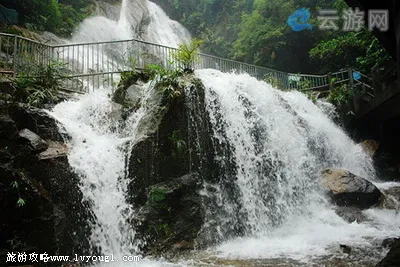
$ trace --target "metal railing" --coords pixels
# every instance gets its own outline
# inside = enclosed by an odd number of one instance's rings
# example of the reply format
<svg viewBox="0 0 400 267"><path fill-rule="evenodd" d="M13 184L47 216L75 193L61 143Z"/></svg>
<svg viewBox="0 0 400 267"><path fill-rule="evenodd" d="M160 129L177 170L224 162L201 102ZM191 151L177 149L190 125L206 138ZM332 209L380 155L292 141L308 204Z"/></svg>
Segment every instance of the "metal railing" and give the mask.
<svg viewBox="0 0 400 267"><path fill-rule="evenodd" d="M45 44L15 35L0 33L0 75L27 76L34 75L35 66L47 66L55 62L62 65L62 76L64 89L86 92L102 86L116 86L122 72L143 68L149 64L158 64L170 69L180 68L179 63L174 59L178 49L135 39L130 40L54 45ZM333 78L338 82L349 82L349 74L347 70L325 75L315 75L287 73L267 68L205 54L199 53L199 60L193 63L194 69L202 69L211 68L225 72L246 73L258 79L264 80L281 89L286 90L294 89L301 90L317 90L326 88Z"/></svg>

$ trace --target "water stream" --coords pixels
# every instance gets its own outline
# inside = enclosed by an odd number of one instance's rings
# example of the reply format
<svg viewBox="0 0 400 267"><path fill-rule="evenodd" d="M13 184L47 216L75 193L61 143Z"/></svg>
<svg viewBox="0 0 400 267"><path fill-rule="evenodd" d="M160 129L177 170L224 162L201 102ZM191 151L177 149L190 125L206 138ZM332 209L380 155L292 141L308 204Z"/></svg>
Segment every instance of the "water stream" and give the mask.
<svg viewBox="0 0 400 267"><path fill-rule="evenodd" d="M369 220L362 223L347 223L336 214L323 193L318 178L321 170L328 167L344 168L375 182L376 178L372 161L320 107L314 104L299 92L282 92L265 83L243 74L223 73L213 70L203 70L195 72L206 87L206 103L214 134L214 142L224 145L230 149L215 159L223 166L229 159L236 168L229 174L222 177L220 183L212 185L213 191L206 184L203 194L220 204L216 207L209 207L209 216L205 226L223 243L211 249L176 258L172 261L143 259L128 266L200 266L275 266L277 258L279 263L296 264L306 264L313 260L320 261L336 254L341 255L337 248L341 243L371 250L382 238L399 235L398 225L392 222L400 220L399 214L394 211L371 209L364 212ZM142 88L142 104L140 109L129 118L129 123L123 126L115 118L117 112L110 98L111 88L97 88L94 92L57 105L52 113L62 124L70 137L68 161L81 178L81 188L85 201L89 203L93 213L91 242L94 250L105 255L114 254L118 260L124 255L140 255L138 248L141 241L135 238L135 230L127 221L133 214L133 208L126 202L127 184L125 178L127 153L138 138L138 125L150 107L146 105L152 90L151 84L144 84ZM77 42L119 40L139 37L151 42L175 46L190 39L189 33L178 23L169 19L161 8L146 0L122 0L119 20L98 16L85 20L70 41ZM225 190L228 183L235 187L233 196ZM127 266L127 263L115 262L111 266ZM378 251L370 257L375 259L384 252ZM239 228L241 234L232 234Z"/></svg>

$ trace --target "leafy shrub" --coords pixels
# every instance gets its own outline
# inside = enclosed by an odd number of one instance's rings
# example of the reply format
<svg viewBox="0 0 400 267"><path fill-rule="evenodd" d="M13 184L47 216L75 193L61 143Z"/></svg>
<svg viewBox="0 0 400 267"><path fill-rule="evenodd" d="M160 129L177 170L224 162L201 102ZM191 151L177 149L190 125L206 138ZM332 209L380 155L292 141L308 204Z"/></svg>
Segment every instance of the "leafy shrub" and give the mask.
<svg viewBox="0 0 400 267"><path fill-rule="evenodd" d="M179 130L174 130L169 138L170 141L172 142L177 153L180 154L182 153L184 148L185 148L187 144L186 143L181 136Z"/></svg>
<svg viewBox="0 0 400 267"><path fill-rule="evenodd" d="M273 75L272 73L269 73L265 75L263 79L265 82L271 85L276 88L283 90L285 89L285 87L281 80L280 80Z"/></svg>
<svg viewBox="0 0 400 267"><path fill-rule="evenodd" d="M203 42L202 40L194 39L189 43L181 44L180 44L175 54L173 55L175 60L176 60L180 67L184 72L192 72L193 70L194 64L200 60L199 54L198 54L200 50L199 49Z"/></svg>
<svg viewBox="0 0 400 267"><path fill-rule="evenodd" d="M348 85L347 84L343 84L333 88L330 92L328 97L328 101L335 105L337 107L341 107L343 106L352 98L353 94L352 88Z"/></svg>
<svg viewBox="0 0 400 267"><path fill-rule="evenodd" d="M148 75L150 79L152 79L157 89L161 90L163 97L163 103L164 105L170 101L182 95L179 89L180 85L179 84L179 77L183 74L179 70L167 69L159 65L149 64L144 68L144 72Z"/></svg>
<svg viewBox="0 0 400 267"><path fill-rule="evenodd" d="M30 106L42 108L44 104L53 103L57 100L57 94L61 86L62 79L63 77L61 72L62 70L62 64L56 62L52 62L46 66L39 65L32 71L28 74L20 73L18 77L13 81L13 86L15 87L15 91L13 92L11 97L12 101L17 102L25 103Z"/></svg>

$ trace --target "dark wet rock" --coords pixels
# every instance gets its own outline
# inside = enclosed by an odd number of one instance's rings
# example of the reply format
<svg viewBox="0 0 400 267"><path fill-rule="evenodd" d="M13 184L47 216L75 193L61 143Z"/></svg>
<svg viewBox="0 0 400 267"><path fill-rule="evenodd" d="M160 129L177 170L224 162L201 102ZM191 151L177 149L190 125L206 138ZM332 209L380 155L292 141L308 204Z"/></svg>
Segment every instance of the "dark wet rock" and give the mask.
<svg viewBox="0 0 400 267"><path fill-rule="evenodd" d="M149 75L145 73L141 72L131 71L123 72L121 81L113 95L112 100L116 103L120 104L124 107L131 108L137 107L139 101L142 96L141 85L149 80Z"/></svg>
<svg viewBox="0 0 400 267"><path fill-rule="evenodd" d="M384 259L383 259L375 266L378 267L396 267L400 266L400 240L398 239L395 241L394 241L389 252L387 254Z"/></svg>
<svg viewBox="0 0 400 267"><path fill-rule="evenodd" d="M366 140L362 142L361 141L361 145L363 149L369 156L373 157L379 148L380 144L381 143L375 140Z"/></svg>
<svg viewBox="0 0 400 267"><path fill-rule="evenodd" d="M50 255L70 255L74 253L84 254L89 252L88 238L90 231L87 226L87 220L90 216L87 208L82 202L82 195L79 189L79 178L69 166L64 144L55 120L42 111L36 110L25 110L21 107L1 107L3 117L11 127L13 134L1 134L0 139L0 253L0 262L4 262L7 251L33 252L42 253L46 252ZM49 147L39 154L33 153L23 140L26 136L26 131L22 131L23 138L15 139L15 130L29 129L29 136L35 135L35 138L45 139ZM35 150L43 150L44 146L39 146Z"/></svg>
<svg viewBox="0 0 400 267"><path fill-rule="evenodd" d="M185 248L194 249L194 241L204 221L204 214L201 199L197 192L200 188L201 180L197 173L191 173L178 178L151 186L148 193L148 201L140 210L138 215L141 219L141 227L146 229L147 236L144 238L154 244L150 250L159 251L170 250L172 244L172 249L181 250Z"/></svg>
<svg viewBox="0 0 400 267"><path fill-rule="evenodd" d="M388 249L392 248L395 243L400 241L400 238L387 238L383 240L382 243L382 247L386 248L390 248Z"/></svg>
<svg viewBox="0 0 400 267"><path fill-rule="evenodd" d="M7 112L9 116L15 123L18 129L19 130L28 129L35 133L45 140L50 140L64 142L62 134L57 126L57 121L51 116L46 112L40 109L32 108L27 109L22 106L18 105L13 105L7 108Z"/></svg>
<svg viewBox="0 0 400 267"><path fill-rule="evenodd" d="M29 146L33 152L41 152L47 149L48 148L48 144L39 136L33 132L28 129L24 129L20 131L19 130L19 134L20 138L26 140Z"/></svg>
<svg viewBox="0 0 400 267"><path fill-rule="evenodd" d="M156 253L174 249L181 250L192 248L199 243L199 232L204 220L203 199L199 192L204 181L209 181L217 176L218 169L215 164L213 147L204 100L204 93L201 82L191 76L182 78L179 87L174 89L180 92L172 99L167 100L162 94L163 90L159 88L150 102L157 107L142 119L141 123L138 127L141 140L133 147L129 162L129 175L130 183L128 187L130 200L138 210L138 216L132 220L139 225L139 235L146 239L145 251Z"/></svg>
<svg viewBox="0 0 400 267"><path fill-rule="evenodd" d="M353 206L358 207L362 209L368 208L378 203L382 195L378 188L366 179L357 176L346 170L336 169L327 169L322 172L322 182L324 186L327 190L328 195L330 196L333 203L340 206Z"/></svg>
<svg viewBox="0 0 400 267"><path fill-rule="evenodd" d="M367 220L367 217L363 214L361 209L357 207L339 206L335 208L335 212L341 217L345 220L350 223L355 222L355 221L359 223Z"/></svg>
<svg viewBox="0 0 400 267"><path fill-rule="evenodd" d="M12 140L16 140L19 138L19 134L18 129L15 123L12 119L7 116L2 115L1 117L0 115L0 138L5 139Z"/></svg>
<svg viewBox="0 0 400 267"><path fill-rule="evenodd" d="M141 91L141 86L139 85L134 84L126 88L120 87L119 87L114 94L113 101L125 107L136 107L139 103L141 96L142 98Z"/></svg>
<svg viewBox="0 0 400 267"><path fill-rule="evenodd" d="M342 252L346 254L350 254L352 249L351 248L350 246L342 244L340 244L340 248Z"/></svg>

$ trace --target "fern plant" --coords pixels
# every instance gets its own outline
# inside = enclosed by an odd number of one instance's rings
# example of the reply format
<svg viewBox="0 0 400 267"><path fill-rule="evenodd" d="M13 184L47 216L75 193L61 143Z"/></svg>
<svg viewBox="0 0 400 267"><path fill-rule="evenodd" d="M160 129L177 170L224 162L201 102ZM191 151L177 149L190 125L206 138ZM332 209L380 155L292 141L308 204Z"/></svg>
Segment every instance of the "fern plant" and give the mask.
<svg viewBox="0 0 400 267"><path fill-rule="evenodd" d="M173 143L177 153L180 154L181 154L187 145L185 141L181 138L179 130L174 130L169 138L172 143Z"/></svg>
<svg viewBox="0 0 400 267"><path fill-rule="evenodd" d="M179 65L182 71L187 72L193 72L194 64L198 62L200 59L199 53L200 51L200 47L204 42L198 39L194 39L189 43L180 44L177 51L175 52L173 56L176 61Z"/></svg>
<svg viewBox="0 0 400 267"><path fill-rule="evenodd" d="M22 102L34 107L41 107L45 104L52 103L57 100L57 93L60 89L63 77L62 74L62 67L63 65L57 62L52 62L45 66L41 65L37 65L27 73L20 73L18 77L13 81L13 84L16 89L12 97L15 102Z"/></svg>
<svg viewBox="0 0 400 267"><path fill-rule="evenodd" d="M144 72L154 81L152 81L158 89L162 92L164 99L164 104L171 100L175 99L181 95L179 88L179 77L181 76L181 72L179 70L167 69L160 65L153 64L145 65Z"/></svg>

